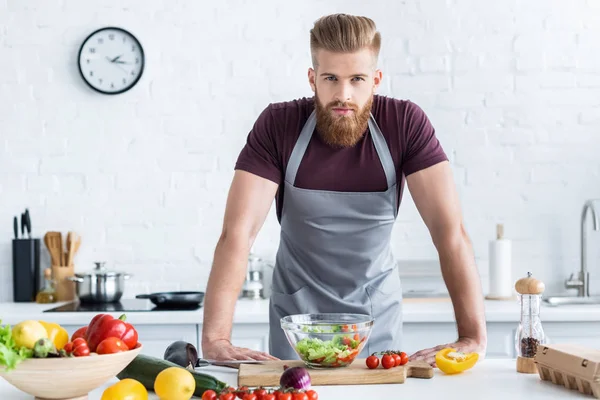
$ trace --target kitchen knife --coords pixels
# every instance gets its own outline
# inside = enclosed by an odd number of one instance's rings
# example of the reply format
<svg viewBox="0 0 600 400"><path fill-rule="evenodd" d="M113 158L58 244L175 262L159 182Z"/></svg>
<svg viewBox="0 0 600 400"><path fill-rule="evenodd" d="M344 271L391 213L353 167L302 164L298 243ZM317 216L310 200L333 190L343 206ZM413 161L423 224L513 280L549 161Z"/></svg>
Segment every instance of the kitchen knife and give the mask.
<svg viewBox="0 0 600 400"><path fill-rule="evenodd" d="M15 239L18 239L18 219L15 215L13 221L13 226Z"/></svg>
<svg viewBox="0 0 600 400"><path fill-rule="evenodd" d="M201 367L213 365L214 366L222 366L226 367L239 368L239 364L259 364L265 361L251 359L247 360L229 360L223 361L204 359L198 359L195 367Z"/></svg>
<svg viewBox="0 0 600 400"><path fill-rule="evenodd" d="M25 214L23 213L21 213L21 235L24 239L25 237Z"/></svg>
<svg viewBox="0 0 600 400"><path fill-rule="evenodd" d="M25 215L25 226L28 233L28 237L31 238L31 224L30 215L28 209L26 209L25 212L24 217Z"/></svg>

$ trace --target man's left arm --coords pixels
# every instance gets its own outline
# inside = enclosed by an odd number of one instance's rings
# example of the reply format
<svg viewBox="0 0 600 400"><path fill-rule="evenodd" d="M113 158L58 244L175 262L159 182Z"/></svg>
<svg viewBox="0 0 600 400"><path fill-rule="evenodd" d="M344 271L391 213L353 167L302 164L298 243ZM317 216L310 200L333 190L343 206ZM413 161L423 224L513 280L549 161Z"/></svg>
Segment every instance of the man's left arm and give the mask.
<svg viewBox="0 0 600 400"><path fill-rule="evenodd" d="M457 351L470 352L477 352L484 356L487 343L486 321L480 279L474 259L473 249L463 223L462 212L451 169L448 162L444 161L406 176L408 187L415 204L429 231L438 253L443 277L453 305L458 331L458 338L456 342L443 344L427 349L422 350L410 356L410 360L424 360L435 366L435 353L445 347L454 347Z"/></svg>

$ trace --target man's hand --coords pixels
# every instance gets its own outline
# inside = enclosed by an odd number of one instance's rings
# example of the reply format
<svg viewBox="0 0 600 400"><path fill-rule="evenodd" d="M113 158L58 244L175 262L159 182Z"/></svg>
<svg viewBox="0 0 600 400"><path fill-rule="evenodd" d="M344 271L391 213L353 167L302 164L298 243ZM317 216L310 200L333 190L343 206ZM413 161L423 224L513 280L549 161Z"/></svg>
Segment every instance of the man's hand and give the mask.
<svg viewBox="0 0 600 400"><path fill-rule="evenodd" d="M277 360L279 359L266 353L257 351L247 348L233 346L228 340L218 340L203 346L203 358L207 359L220 361L241 360Z"/></svg>
<svg viewBox="0 0 600 400"><path fill-rule="evenodd" d="M439 345L435 347L421 350L409 356L409 361L423 360L431 365L431 366L436 367L435 356L437 352L445 348L453 348L459 352L469 353L474 352L479 353L479 360L482 360L485 356L486 343L480 343L475 340L467 338L461 338L455 342Z"/></svg>

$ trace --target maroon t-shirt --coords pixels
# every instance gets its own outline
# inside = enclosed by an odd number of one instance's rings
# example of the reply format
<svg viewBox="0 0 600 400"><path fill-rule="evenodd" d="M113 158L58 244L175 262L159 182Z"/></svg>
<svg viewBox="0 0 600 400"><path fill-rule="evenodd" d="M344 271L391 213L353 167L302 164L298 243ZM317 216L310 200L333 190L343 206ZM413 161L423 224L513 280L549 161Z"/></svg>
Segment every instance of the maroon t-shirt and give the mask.
<svg viewBox="0 0 600 400"><path fill-rule="evenodd" d="M249 172L270 180L280 185L276 198L277 216L280 220L283 201L285 172L291 153L303 127L314 108L314 98L302 98L290 101L270 104L260 114L247 138L247 142L239 155L235 168ZM301 162L296 177L295 186L306 189L337 191L364 192L386 191L387 187L385 174L370 134L365 134L355 146L341 149L331 147L324 142L315 130ZM375 94L371 111L390 149L396 169L398 188L398 207L402 194L405 177L417 171L448 159L437 138L433 127L423 110L412 102Z"/></svg>

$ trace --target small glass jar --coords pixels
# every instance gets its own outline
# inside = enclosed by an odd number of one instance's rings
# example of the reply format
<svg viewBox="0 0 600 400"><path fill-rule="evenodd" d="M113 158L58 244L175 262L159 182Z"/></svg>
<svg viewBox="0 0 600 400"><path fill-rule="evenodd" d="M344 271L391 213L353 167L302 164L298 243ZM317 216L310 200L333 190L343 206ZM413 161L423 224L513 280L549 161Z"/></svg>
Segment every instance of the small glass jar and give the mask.
<svg viewBox="0 0 600 400"><path fill-rule="evenodd" d="M519 298L521 313L520 322L515 337L515 345L517 356L517 368L518 372L529 373L537 373L537 370L534 359L537 351L538 345L546 343L546 336L543 329L540 317L540 309L542 296L545 286L542 282L532 277L532 273L528 273L528 276L519 280L515 285L515 289L519 294Z"/></svg>

